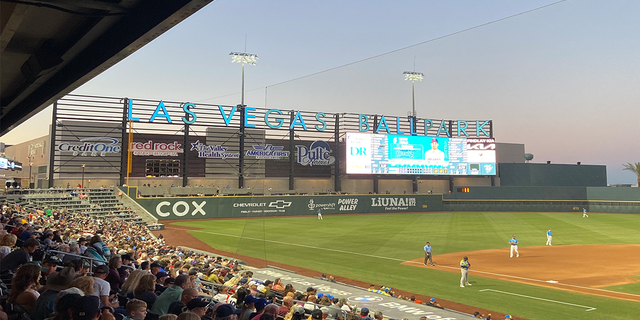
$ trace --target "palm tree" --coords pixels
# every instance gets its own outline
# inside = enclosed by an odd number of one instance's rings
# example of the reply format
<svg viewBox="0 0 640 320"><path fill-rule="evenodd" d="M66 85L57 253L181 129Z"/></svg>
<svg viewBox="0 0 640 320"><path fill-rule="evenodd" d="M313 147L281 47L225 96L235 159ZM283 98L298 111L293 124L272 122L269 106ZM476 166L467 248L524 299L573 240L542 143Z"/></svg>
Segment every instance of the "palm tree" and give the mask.
<svg viewBox="0 0 640 320"><path fill-rule="evenodd" d="M631 163L623 164L624 169L622 170L626 170L631 171L636 174L639 188L640 186L640 162L635 162L637 163Z"/></svg>

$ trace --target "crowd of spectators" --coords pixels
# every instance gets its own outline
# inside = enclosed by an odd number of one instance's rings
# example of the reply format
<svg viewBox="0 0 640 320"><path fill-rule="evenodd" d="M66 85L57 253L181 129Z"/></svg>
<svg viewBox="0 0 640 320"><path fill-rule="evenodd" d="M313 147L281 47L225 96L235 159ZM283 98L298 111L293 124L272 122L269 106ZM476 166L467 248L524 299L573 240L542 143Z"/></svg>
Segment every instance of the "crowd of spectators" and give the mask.
<svg viewBox="0 0 640 320"><path fill-rule="evenodd" d="M345 299L322 293L311 287L301 291L277 279L261 281L253 277L252 271L244 269L237 261L183 250L165 243L163 237L154 237L144 225L117 219L96 218L87 213L72 214L64 210L40 209L27 210L18 205L2 204L0 217L0 320L239 320L383 320L382 312L371 312L366 308L356 309ZM380 294L393 295L393 291L384 287L375 291ZM333 277L323 279L336 282ZM440 307L432 298L433 306Z"/></svg>

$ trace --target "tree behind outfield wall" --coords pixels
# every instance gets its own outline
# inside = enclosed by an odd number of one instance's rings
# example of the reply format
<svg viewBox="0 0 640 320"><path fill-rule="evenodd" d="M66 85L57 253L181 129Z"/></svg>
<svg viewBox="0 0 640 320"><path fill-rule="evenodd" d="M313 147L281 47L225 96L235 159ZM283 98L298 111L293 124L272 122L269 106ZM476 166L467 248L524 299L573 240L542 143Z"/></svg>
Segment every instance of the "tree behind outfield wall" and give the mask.
<svg viewBox="0 0 640 320"><path fill-rule="evenodd" d="M637 177L638 186L640 187L640 162L635 162L637 163L631 163L623 164L624 169L622 170L626 170L631 171L635 173Z"/></svg>

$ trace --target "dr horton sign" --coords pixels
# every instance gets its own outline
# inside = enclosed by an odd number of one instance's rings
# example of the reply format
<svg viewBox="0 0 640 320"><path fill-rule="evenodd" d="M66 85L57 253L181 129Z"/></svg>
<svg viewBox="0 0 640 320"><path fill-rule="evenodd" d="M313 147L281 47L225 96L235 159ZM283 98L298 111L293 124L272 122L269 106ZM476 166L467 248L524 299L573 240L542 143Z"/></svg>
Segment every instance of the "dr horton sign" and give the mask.
<svg viewBox="0 0 640 320"><path fill-rule="evenodd" d="M439 211L443 210L441 195L337 195L335 196L275 196L253 197L227 197L153 198L139 198L135 200L160 220L191 219L222 218L257 216L315 215L319 209L325 214L360 213L378 213L387 212L391 213Z"/></svg>

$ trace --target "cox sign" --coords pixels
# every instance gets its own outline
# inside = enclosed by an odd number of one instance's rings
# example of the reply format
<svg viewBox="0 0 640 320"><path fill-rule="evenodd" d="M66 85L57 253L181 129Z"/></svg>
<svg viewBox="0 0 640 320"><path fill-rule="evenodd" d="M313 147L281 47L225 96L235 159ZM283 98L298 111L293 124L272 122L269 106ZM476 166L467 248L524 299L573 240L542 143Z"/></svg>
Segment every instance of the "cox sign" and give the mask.
<svg viewBox="0 0 640 320"><path fill-rule="evenodd" d="M190 213L192 216L196 216L199 213L204 216L206 215L204 208L207 202L202 200L199 204L195 201L191 201L191 205L185 201L177 201L172 206L170 201L163 201L158 203L156 207L156 214L161 217L169 217L172 212L175 216L180 217L184 216ZM166 210L170 208L171 212Z"/></svg>

